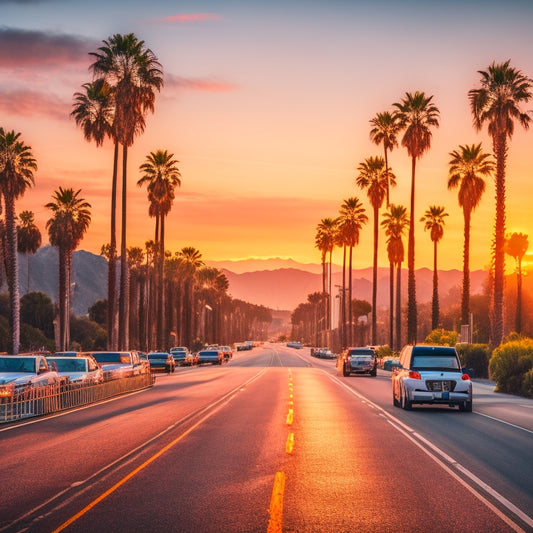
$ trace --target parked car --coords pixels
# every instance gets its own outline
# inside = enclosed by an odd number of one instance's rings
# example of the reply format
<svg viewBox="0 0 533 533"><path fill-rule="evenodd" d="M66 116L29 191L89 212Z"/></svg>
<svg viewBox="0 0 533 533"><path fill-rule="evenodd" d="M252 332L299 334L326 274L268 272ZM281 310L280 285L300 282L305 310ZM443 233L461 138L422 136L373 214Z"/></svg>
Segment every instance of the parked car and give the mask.
<svg viewBox="0 0 533 533"><path fill-rule="evenodd" d="M336 355L327 348L315 348L313 354L311 354L318 358L331 359L337 358L336 357Z"/></svg>
<svg viewBox="0 0 533 533"><path fill-rule="evenodd" d="M189 352L188 348L184 347L174 347L170 349L170 353L174 356L175 364L179 366L182 365L186 364L186 362L187 356Z"/></svg>
<svg viewBox="0 0 533 533"><path fill-rule="evenodd" d="M89 352L101 366L104 374L104 380L106 381L140 375L150 372L149 367L140 358L138 352L134 351L97 351L93 352Z"/></svg>
<svg viewBox="0 0 533 533"><path fill-rule="evenodd" d="M103 370L92 356L79 356L63 356L59 357L53 356L47 358L48 363L54 363L60 376L65 376L69 378L69 382L71 386L95 385L104 382Z"/></svg>
<svg viewBox="0 0 533 533"><path fill-rule="evenodd" d="M233 354L233 353L230 347L228 346L221 346L220 349L223 353L225 361L227 362L232 358Z"/></svg>
<svg viewBox="0 0 533 533"><path fill-rule="evenodd" d="M152 352L148 353L147 357L150 364L150 368L152 372L163 371L170 374L174 372L176 364L173 356L171 353L163 352Z"/></svg>
<svg viewBox="0 0 533 533"><path fill-rule="evenodd" d="M443 404L451 407L458 406L461 411L472 411L472 383L468 374L462 372L459 356L454 347L422 345L407 345L401 350L398 367L394 369L391 378L392 386L393 404L409 410L415 404Z"/></svg>
<svg viewBox="0 0 533 533"><path fill-rule="evenodd" d="M199 359L198 353L192 352L187 352L183 364L185 366L190 366L197 365L198 363L198 357Z"/></svg>
<svg viewBox="0 0 533 533"><path fill-rule="evenodd" d="M217 364L222 365L224 361L224 357L223 352L218 349L205 349L198 352L198 364L206 363Z"/></svg>
<svg viewBox="0 0 533 533"><path fill-rule="evenodd" d="M21 394L30 392L32 388L48 386L57 386L58 392L61 385L61 379L58 373L50 367L45 357L41 355L27 356L15 356L8 355L4 356L0 356L0 397L3 401L12 400L16 396Z"/></svg>
<svg viewBox="0 0 533 533"><path fill-rule="evenodd" d="M350 347L337 357L337 369L342 372L343 376L348 376L353 373L358 374L368 374L374 377L377 375L377 358L374 350L369 347Z"/></svg>

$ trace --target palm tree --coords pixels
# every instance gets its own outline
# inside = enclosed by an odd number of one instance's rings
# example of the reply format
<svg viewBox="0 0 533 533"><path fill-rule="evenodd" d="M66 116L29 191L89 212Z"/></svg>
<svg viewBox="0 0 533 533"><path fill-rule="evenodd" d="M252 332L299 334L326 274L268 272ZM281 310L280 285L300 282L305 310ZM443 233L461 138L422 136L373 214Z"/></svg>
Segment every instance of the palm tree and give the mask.
<svg viewBox="0 0 533 533"><path fill-rule="evenodd" d="M37 169L36 161L32 154L30 146L25 145L20 138L20 134L13 131L7 132L0 126L0 192L4 199L5 207L5 227L7 246L7 268L8 286L11 311L10 316L12 340L12 354L18 354L20 338L20 307L19 292L16 219L15 208L15 201L23 195L28 187L33 186L34 182L33 172Z"/></svg>
<svg viewBox="0 0 533 533"><path fill-rule="evenodd" d="M379 218L379 211L388 192L390 185L395 186L396 182L395 176L385 165L385 159L379 157L369 157L358 166L359 175L356 179L356 183L362 190L367 189L367 194L374 213L374 225L373 267L372 316L371 320L372 324L372 345L377 345L377 288L378 254Z"/></svg>
<svg viewBox="0 0 533 533"><path fill-rule="evenodd" d="M503 335L503 302L505 255L504 251L506 226L505 203L505 170L507 154L507 140L512 138L515 119L527 130L532 117L519 109L519 104L528 102L532 96L532 80L510 65L510 60L499 64L493 62L486 71L477 71L481 76L481 88L469 90L469 95L474 124L477 131L481 130L484 124L488 123L488 132L492 139L496 163L496 211L493 242L494 284L492 299L492 314L491 341L494 346L500 345Z"/></svg>
<svg viewBox="0 0 533 533"><path fill-rule="evenodd" d="M159 326L157 338L158 349L163 349L164 322L163 318L164 314L164 238L165 218L171 209L175 195L175 188L181 185L180 177L181 175L177 166L178 161L174 159L174 155L164 150L149 153L140 169L142 176L137 182L138 186L147 185L150 207L149 214L156 217L156 229L155 242L159 247L157 256L158 274L158 292L157 299L158 303L157 322Z"/></svg>
<svg viewBox="0 0 533 533"><path fill-rule="evenodd" d="M107 343L108 349L117 349L117 334L115 326L116 320L116 205L119 144L114 127L115 107L113 88L102 77L93 82L82 85L85 92L75 92L73 108L70 115L75 119L77 125L81 127L85 138L89 142L94 140L97 146L102 146L106 136L114 141L114 150L112 184L110 222L111 220L110 241L106 255L108 262L107 335Z"/></svg>
<svg viewBox="0 0 533 533"><path fill-rule="evenodd" d="M113 90L115 107L114 124L113 130L117 140L122 146L122 216L121 239L121 265L119 311L119 346L127 349L128 341L129 290L128 285L129 281L127 263L126 226L127 172L127 159L128 147L132 146L135 136L143 132L145 128L145 113L154 111L155 91L159 91L163 85L163 75L161 66L153 52L145 46L144 41L138 40L134 33L124 35L116 34L104 41L98 51L89 53L95 58L91 68L95 76L104 78Z"/></svg>
<svg viewBox="0 0 533 533"><path fill-rule="evenodd" d="M482 151L481 142L477 145L460 145L458 149L450 153L451 158L448 182L448 189L459 188L458 195L459 206L463 208L464 226L463 271L463 280L461 309L462 325L470 324L470 279L469 262L471 215L480 202L485 189L484 176L489 176L494 170L494 165L490 155Z"/></svg>
<svg viewBox="0 0 533 533"><path fill-rule="evenodd" d="M320 250L322 255L323 277L323 286L322 288L323 294L327 294L327 298L324 299L324 317L326 329L331 329L331 304L332 282L332 253L335 246L335 242L337 229L337 220L329 217L321 220L316 229L315 246ZM326 269L326 259L328 253L329 255L329 267Z"/></svg>
<svg viewBox="0 0 533 533"><path fill-rule="evenodd" d="M515 232L506 238L506 246L505 251L514 258L516 263L517 283L517 305L515 321L515 329L517 333L521 333L522 329L522 260L529 247L528 236L524 234Z"/></svg>
<svg viewBox="0 0 533 533"><path fill-rule="evenodd" d="M363 205L357 197L350 197L343 202L340 209L339 224L339 228L342 233L349 250L349 287L348 291L350 304L348 309L349 315L348 319L350 327L349 328L348 343L351 343L353 339L353 312L351 303L353 299L352 286L353 247L359 243L360 230L368 220Z"/></svg>
<svg viewBox="0 0 533 533"><path fill-rule="evenodd" d="M387 238L387 250L390 263L390 346L398 352L401 348L401 265L404 259L404 248L402 238L405 230L409 224L406 207L400 205L390 204L388 212L384 213L381 225L384 227ZM394 307L393 296L394 289L393 276L393 272L395 264L397 269L396 292L396 341L394 344L393 331L393 325L394 321L393 312Z"/></svg>
<svg viewBox="0 0 533 533"><path fill-rule="evenodd" d="M407 150L408 154L411 158L411 182L410 219L408 243L408 315L407 319L408 343L416 343L417 335L417 314L415 268L415 185L416 161L430 148L432 135L430 128L439 126L439 109L432 103L433 96L427 96L422 92L416 91L415 94L407 92L401 102L393 104L397 109L397 117L400 129L404 131L401 143Z"/></svg>
<svg viewBox="0 0 533 533"><path fill-rule="evenodd" d="M79 196L81 190L75 191L71 188L64 189L60 187L53 194L53 201L48 203L45 207L51 210L54 215L46 223L51 245L58 247L59 255L59 288L58 292L59 306L59 351L68 349L70 341L70 298L72 254L81 241L90 224L91 218L90 210L91 205Z"/></svg>
<svg viewBox="0 0 533 533"><path fill-rule="evenodd" d="M397 135L399 131L399 126L396 114L387 111L385 112L379 113L373 118L370 121L372 128L370 132L370 139L377 145L383 144L384 151L385 167L387 173L389 171L388 158L388 152L391 151L398 146ZM387 184L386 205L389 206L389 184Z"/></svg>
<svg viewBox="0 0 533 533"><path fill-rule="evenodd" d="M439 206L433 205L428 208L420 221L425 223L424 230L430 232L430 237L433 244L433 284L432 307L432 329L438 329L440 320L439 313L438 275L437 260L437 245L443 236L445 223L444 219L448 214L443 206Z"/></svg>
<svg viewBox="0 0 533 533"><path fill-rule="evenodd" d="M17 228L17 246L18 252L26 254L27 262L27 282L26 293L30 292L30 262L29 260L30 254L35 254L41 245L42 239L41 233L34 220L34 214L32 211L24 210L19 215L20 224Z"/></svg>

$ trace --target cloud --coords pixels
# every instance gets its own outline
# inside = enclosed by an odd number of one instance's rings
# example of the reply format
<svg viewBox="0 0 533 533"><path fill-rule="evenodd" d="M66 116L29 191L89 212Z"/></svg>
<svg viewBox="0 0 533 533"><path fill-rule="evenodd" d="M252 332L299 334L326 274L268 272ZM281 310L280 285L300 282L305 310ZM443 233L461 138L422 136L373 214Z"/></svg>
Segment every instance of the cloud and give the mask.
<svg viewBox="0 0 533 533"><path fill-rule="evenodd" d="M181 24L186 23L199 22L211 20L220 20L221 18L218 14L206 13L191 13L189 14L182 14L172 15L167 17L163 17L156 20L156 22L163 23L177 23Z"/></svg>
<svg viewBox="0 0 533 533"><path fill-rule="evenodd" d="M170 88L186 89L199 91L216 92L225 92L232 91L238 88L238 85L218 80L212 79L186 78L169 74L165 74L165 87Z"/></svg>
<svg viewBox="0 0 533 533"><path fill-rule="evenodd" d="M101 43L77 36L14 28L0 26L0 68L7 68L11 69L29 67L41 67L62 66L75 63L87 63L89 59L88 53L98 47Z"/></svg>
<svg viewBox="0 0 533 533"><path fill-rule="evenodd" d="M29 90L7 90L0 88L0 111L7 114L25 116L29 117L37 114L51 118L67 120L71 109L71 102L67 102L55 96Z"/></svg>

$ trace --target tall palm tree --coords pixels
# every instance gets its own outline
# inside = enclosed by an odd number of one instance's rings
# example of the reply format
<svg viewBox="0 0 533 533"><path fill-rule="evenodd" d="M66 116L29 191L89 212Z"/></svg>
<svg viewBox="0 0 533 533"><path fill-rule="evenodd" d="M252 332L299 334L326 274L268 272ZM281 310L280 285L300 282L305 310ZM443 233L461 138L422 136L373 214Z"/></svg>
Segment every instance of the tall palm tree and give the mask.
<svg viewBox="0 0 533 533"><path fill-rule="evenodd" d="M150 215L156 217L156 231L155 240L159 247L157 257L158 281L158 308L157 317L158 329L157 342L159 349L163 349L164 322L163 318L164 314L164 238L165 218L171 209L175 195L175 189L181 185L180 174L174 155L165 150L157 150L156 152L152 152L146 157L146 161L139 167L143 176L137 181L138 186L146 185L150 202Z"/></svg>
<svg viewBox="0 0 533 533"><path fill-rule="evenodd" d="M59 306L59 351L68 349L70 341L70 300L72 253L80 243L91 222L91 216L90 211L91 205L79 196L81 190L75 191L71 188L64 189L60 187L54 192L52 202L47 203L45 207L52 211L52 216L46 224L51 244L57 247L59 252L59 288L58 292Z"/></svg>
<svg viewBox="0 0 533 533"><path fill-rule="evenodd" d="M401 348L401 265L404 259L404 249L402 237L409 224L406 207L400 205L390 204L389 209L383 216L381 224L384 227L387 238L387 249L390 265L390 346L398 352ZM394 342L393 328L394 318L393 314L394 304L394 290L393 275L394 265L397 269L396 292L396 338Z"/></svg>
<svg viewBox="0 0 533 533"><path fill-rule="evenodd" d="M463 208L464 226L463 271L463 280L461 309L462 325L469 324L470 308L470 276L469 263L470 241L471 215L480 202L486 186L483 176L489 176L494 170L494 164L490 154L483 152L481 144L473 145L460 145L458 150L451 151L451 155L448 183L448 190L459 188L458 195L459 206Z"/></svg>
<svg viewBox="0 0 533 533"><path fill-rule="evenodd" d="M365 223L369 220L365 213L365 209L360 201L357 197L350 197L344 201L340 208L339 227L344 237L349 250L349 286L348 291L349 299L348 314L349 328L348 343L352 343L353 339L353 312L351 303L353 299L352 282L353 248L359 243L360 231Z"/></svg>
<svg viewBox="0 0 533 533"><path fill-rule="evenodd" d="M505 255L504 251L506 226L505 203L505 170L508 146L507 141L513 137L515 120L519 122L526 130L529 126L532 117L519 109L520 104L528 102L532 96L532 80L510 65L510 60L499 64L493 62L486 71L477 71L481 76L481 87L469 91L469 95L474 124L477 131L481 130L484 124L488 124L488 132L492 139L496 163L496 211L493 242L494 258L494 285L492 299L492 313L491 341L494 346L500 345L503 336L503 302Z"/></svg>
<svg viewBox="0 0 533 533"><path fill-rule="evenodd" d="M515 322L515 329L517 333L521 333L522 329L522 260L529 247L528 236L524 234L515 232L506 238L506 246L505 251L514 258L516 263L517 283L517 304Z"/></svg>
<svg viewBox="0 0 533 533"><path fill-rule="evenodd" d="M417 337L417 314L415 268L415 187L416 161L430 148L432 135L431 128L439 126L439 110L432 101L433 96L426 96L424 92L407 93L401 102L393 104L397 110L397 117L400 129L404 131L401 143L407 150L408 154L411 158L411 186L410 209L410 219L408 243L408 315L407 319L408 343L416 343Z"/></svg>
<svg viewBox="0 0 533 533"><path fill-rule="evenodd" d="M367 194L373 209L374 217L373 232L374 230L373 262L372 307L371 313L372 331L372 345L377 345L377 283L378 261L379 213L379 212L390 186L396 186L396 176L386 168L385 161L381 156L377 157L370 157L361 163L358 168L359 174L356 179L356 183L362 190L367 189Z"/></svg>
<svg viewBox="0 0 533 533"><path fill-rule="evenodd" d="M119 347L128 348L128 319L129 311L128 298L129 294L128 281L126 230L127 179L127 159L128 147L132 146L135 136L143 132L146 124L145 115L154 111L155 91L159 91L163 85L163 74L161 66L153 52L145 46L144 41L137 39L134 33L124 35L116 34L104 41L98 51L89 53L95 59L90 67L97 78L103 77L113 89L115 108L114 125L113 130L117 140L122 147L122 207L120 288L119 309Z"/></svg>
<svg viewBox="0 0 533 533"><path fill-rule="evenodd" d="M75 92L74 97L73 109L70 115L74 118L77 125L81 127L85 138L89 142L94 141L97 146L102 146L105 138L111 138L114 143L114 149L110 219L111 223L110 232L110 240L106 254L108 261L108 286L107 309L107 349L117 349L116 314L116 209L119 146L117 135L114 128L115 110L114 90L104 78L99 78L94 81L83 85L84 92Z"/></svg>
<svg viewBox="0 0 533 533"><path fill-rule="evenodd" d="M17 248L19 253L26 254L27 264L27 280L26 293L30 292L30 262L29 260L30 254L35 254L41 245L42 241L41 233L37 225L35 224L34 213L28 210L24 210L19 215L20 225L17 226Z"/></svg>
<svg viewBox="0 0 533 533"><path fill-rule="evenodd" d="M398 146L397 136L399 131L399 126L396 114L386 111L378 114L373 118L370 121L372 128L370 132L370 138L372 142L377 145L383 144L384 151L385 167L386 171L389 172L388 157L388 152L391 151ZM386 202L387 208L389 205L389 183L387 186Z"/></svg>
<svg viewBox="0 0 533 533"><path fill-rule="evenodd" d="M444 233L445 217L449 215L445 211L445 207L433 205L428 208L420 221L425 223L424 230L430 232L430 237L433 244L433 283L432 306L432 329L437 329L439 326L440 316L438 286L437 250L438 243L442 238Z"/></svg>
<svg viewBox="0 0 533 533"><path fill-rule="evenodd" d="M335 246L335 242L337 229L337 220L329 217L322 219L318 225L316 230L315 245L321 252L322 256L323 274L323 293L328 296L324 300L324 314L325 328L331 330L331 305L332 283L332 253ZM329 253L329 264L326 269L326 258Z"/></svg>
<svg viewBox="0 0 533 533"><path fill-rule="evenodd" d="M347 337L346 318L346 290L347 292L346 283L347 246L348 241L346 229L340 226L340 217L336 219L337 228L335 235L335 246L341 247L343 251L342 284L340 298L339 327L339 339L341 347L346 347L348 342Z"/></svg>
<svg viewBox="0 0 533 533"><path fill-rule="evenodd" d="M5 227L7 246L7 268L8 286L11 310L10 317L12 339L12 352L18 355L20 339L20 310L17 249L17 235L15 205L15 201L23 195L28 188L34 185L33 171L37 170L37 163L31 152L31 147L26 145L20 138L20 134L13 131L6 132L0 126L0 193L3 197L5 205Z"/></svg>

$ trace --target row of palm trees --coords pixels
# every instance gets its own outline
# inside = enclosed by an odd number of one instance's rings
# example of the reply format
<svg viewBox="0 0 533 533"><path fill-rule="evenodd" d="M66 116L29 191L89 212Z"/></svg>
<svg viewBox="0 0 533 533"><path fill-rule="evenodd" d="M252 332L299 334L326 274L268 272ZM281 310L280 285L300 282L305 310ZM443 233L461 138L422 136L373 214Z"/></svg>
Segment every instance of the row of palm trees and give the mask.
<svg viewBox="0 0 533 533"><path fill-rule="evenodd" d="M377 258L379 230L379 211L386 199L388 210L381 223L385 230L391 277L390 316L390 345L393 346L393 269L397 267L396 344L400 344L401 307L399 298L400 268L404 253L401 237L408 226L408 272L407 343L417 342L417 311L415 273L415 211L416 169L417 162L431 147L432 129L439 126L439 110L433 101L433 97L417 91L406 95L392 106L394 110L378 113L371 121L370 139L377 145L383 145L384 157L369 157L359 165L355 184L366 191L373 210L374 227L372 302L372 344L376 344ZM492 249L491 288L491 344L497 346L503 338L503 298L504 260L506 237L505 212L505 168L509 138L513 136L515 121L527 129L532 118L519 107L532 98L533 81L506 62L500 64L492 63L486 71L480 71L480 86L468 92L475 130L480 131L486 124L493 143L493 155L483 151L481 144L463 145L450 153L448 189L458 189L459 206L463 209L464 224L462 312L462 324L469 324L469 259L471 214L479 203L485 189L484 178L495 173L496 189L496 211ZM345 347L350 340L343 331L345 323L352 324L352 306L345 303L346 282L345 277L347 246L349 251L348 303L352 301L352 252L359 239L359 231L367 219L364 209L357 197L345 201L337 219L323 218L316 229L315 245L321 251L323 268L323 293L328 285L326 258L329 254L329 284L324 312L329 316L331 304L331 256L335 246L343 247L343 272L341 324L341 340ZM401 142L411 159L411 178L409 215L404 207L390 203L390 188L396 184L396 177L388 166L389 154L398 144L400 134ZM437 245L443 234L445 207L431 205L422 218L434 244L434 277L432 307L432 321L434 328L439 323L437 260ZM350 315L346 322L346 306Z"/></svg>

